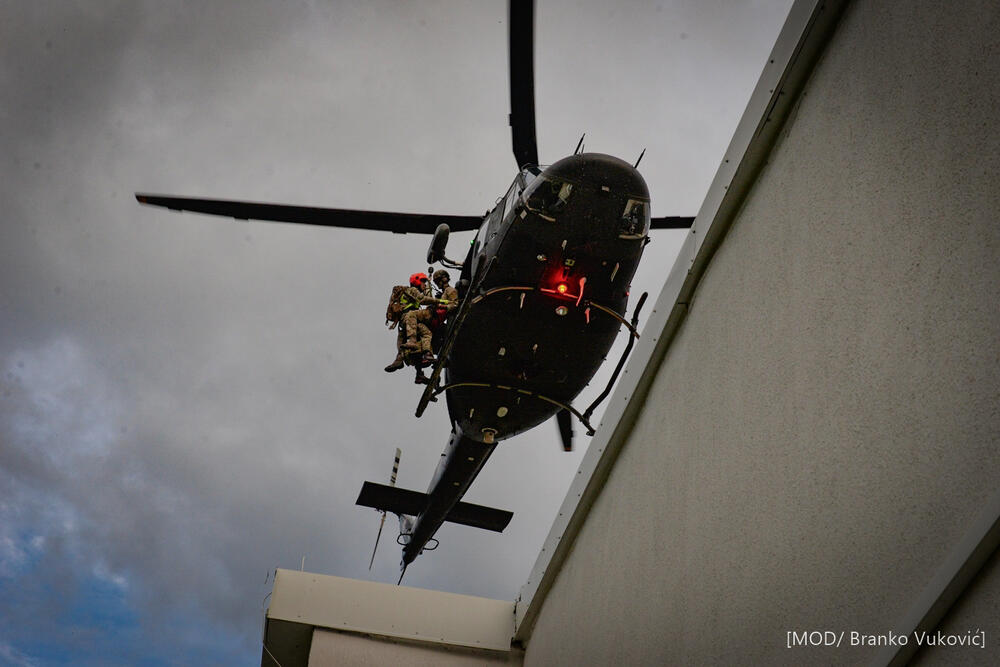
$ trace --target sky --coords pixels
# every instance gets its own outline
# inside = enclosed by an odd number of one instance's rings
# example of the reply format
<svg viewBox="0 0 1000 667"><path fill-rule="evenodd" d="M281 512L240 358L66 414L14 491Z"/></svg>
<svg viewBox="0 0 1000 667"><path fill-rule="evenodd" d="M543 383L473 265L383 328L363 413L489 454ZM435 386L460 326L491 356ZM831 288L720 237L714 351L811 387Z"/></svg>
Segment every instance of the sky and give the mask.
<svg viewBox="0 0 1000 667"><path fill-rule="evenodd" d="M428 237L227 220L138 206L135 191L361 209L475 215L490 209L516 174L510 145L505 2L112 1L1 1L0 6L0 325L0 665L254 664L259 662L262 619L276 566L395 583L400 555L390 516L371 574L367 569L380 514L353 504L363 481L387 482L396 446L403 449L398 485L425 491L450 429L443 401L413 418L420 391L407 372L383 373L394 356L395 333L384 328L383 312L391 287L424 266ZM640 169L650 186L653 216L696 214L791 4L790 0L731 0L598 3L539 0L536 13L536 103L539 159L547 164L571 153L584 132L586 149L633 161L646 149ZM577 426L577 449L564 454L553 423L501 443L465 500L515 512L504 534L447 524L437 535L442 545L407 569L407 585L512 600L524 583L589 442ZM657 297L685 232L659 231L648 247L631 291ZM601 391L625 342L622 335L601 372L575 403L584 408ZM449 247L461 248L472 235L454 234Z"/></svg>

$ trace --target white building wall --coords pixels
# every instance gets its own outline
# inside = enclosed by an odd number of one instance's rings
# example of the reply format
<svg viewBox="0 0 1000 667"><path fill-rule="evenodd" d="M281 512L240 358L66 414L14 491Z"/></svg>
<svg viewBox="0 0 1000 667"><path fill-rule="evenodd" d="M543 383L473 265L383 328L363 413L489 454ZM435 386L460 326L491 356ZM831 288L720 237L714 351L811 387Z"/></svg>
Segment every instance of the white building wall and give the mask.
<svg viewBox="0 0 1000 667"><path fill-rule="evenodd" d="M755 186L695 293L687 319L669 349L635 427L544 601L527 645L525 664L854 664L875 657L876 648L787 648L787 632L807 630L888 634L1000 486L1000 186L1000 133L1000 4L986 0L955 3L859 0L848 7ZM996 629L996 575L980 577L951 618ZM981 649L949 648L922 657L936 664L984 662ZM996 635L986 649L987 661L1000 655Z"/></svg>

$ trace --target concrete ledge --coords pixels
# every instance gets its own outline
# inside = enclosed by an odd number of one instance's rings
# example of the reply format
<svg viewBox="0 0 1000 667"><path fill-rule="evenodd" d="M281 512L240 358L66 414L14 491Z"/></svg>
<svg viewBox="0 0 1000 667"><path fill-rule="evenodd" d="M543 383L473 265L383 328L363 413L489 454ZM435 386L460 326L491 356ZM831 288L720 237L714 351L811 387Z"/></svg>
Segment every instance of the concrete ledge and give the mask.
<svg viewBox="0 0 1000 667"><path fill-rule="evenodd" d="M288 665L277 652L283 653L296 664L305 664L315 629L325 629L457 647L509 652L514 628L514 603L478 597L280 569L276 571L271 601L265 618L265 649L261 664L269 664L267 650L271 651L282 665Z"/></svg>

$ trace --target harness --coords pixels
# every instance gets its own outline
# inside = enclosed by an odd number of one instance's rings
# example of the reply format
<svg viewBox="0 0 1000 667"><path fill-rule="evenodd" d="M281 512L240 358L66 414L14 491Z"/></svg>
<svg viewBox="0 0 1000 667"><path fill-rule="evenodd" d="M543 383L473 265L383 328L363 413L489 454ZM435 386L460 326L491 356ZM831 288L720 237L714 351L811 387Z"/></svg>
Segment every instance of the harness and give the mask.
<svg viewBox="0 0 1000 667"><path fill-rule="evenodd" d="M400 294L399 300L403 307L404 312L411 310L418 309L420 306L419 302L412 300L405 291Z"/></svg>

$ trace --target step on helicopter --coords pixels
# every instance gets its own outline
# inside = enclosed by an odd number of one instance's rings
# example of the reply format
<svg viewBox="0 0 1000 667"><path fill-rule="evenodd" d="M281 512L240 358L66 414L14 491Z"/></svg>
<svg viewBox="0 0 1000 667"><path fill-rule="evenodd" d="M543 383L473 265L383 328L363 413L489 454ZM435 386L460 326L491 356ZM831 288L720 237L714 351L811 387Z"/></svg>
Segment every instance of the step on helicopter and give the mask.
<svg viewBox="0 0 1000 667"><path fill-rule="evenodd" d="M135 196L141 204L234 218L432 235L426 262L461 270L457 285L461 302L436 337L437 358L415 412L417 418L444 393L451 426L450 437L426 493L395 487L395 468L389 485L364 482L356 504L387 512L398 514L402 552L400 580L417 556L438 546L433 536L445 521L501 532L508 525L513 513L461 501L499 443L555 417L564 449L572 450L574 418L593 436L589 416L611 390L637 336L636 325L645 294L639 298L630 320L625 318L630 284L652 229L690 228L693 217L651 217L648 187L634 164L609 155L584 152L582 137L573 154L546 166L539 166L535 128L533 56L534 9L532 0L510 0L509 9L510 127L518 171L508 189L484 217L367 211L141 194ZM581 413L571 403L598 370L622 327L631 337L604 392ZM478 231L461 263L445 256L450 231Z"/></svg>

